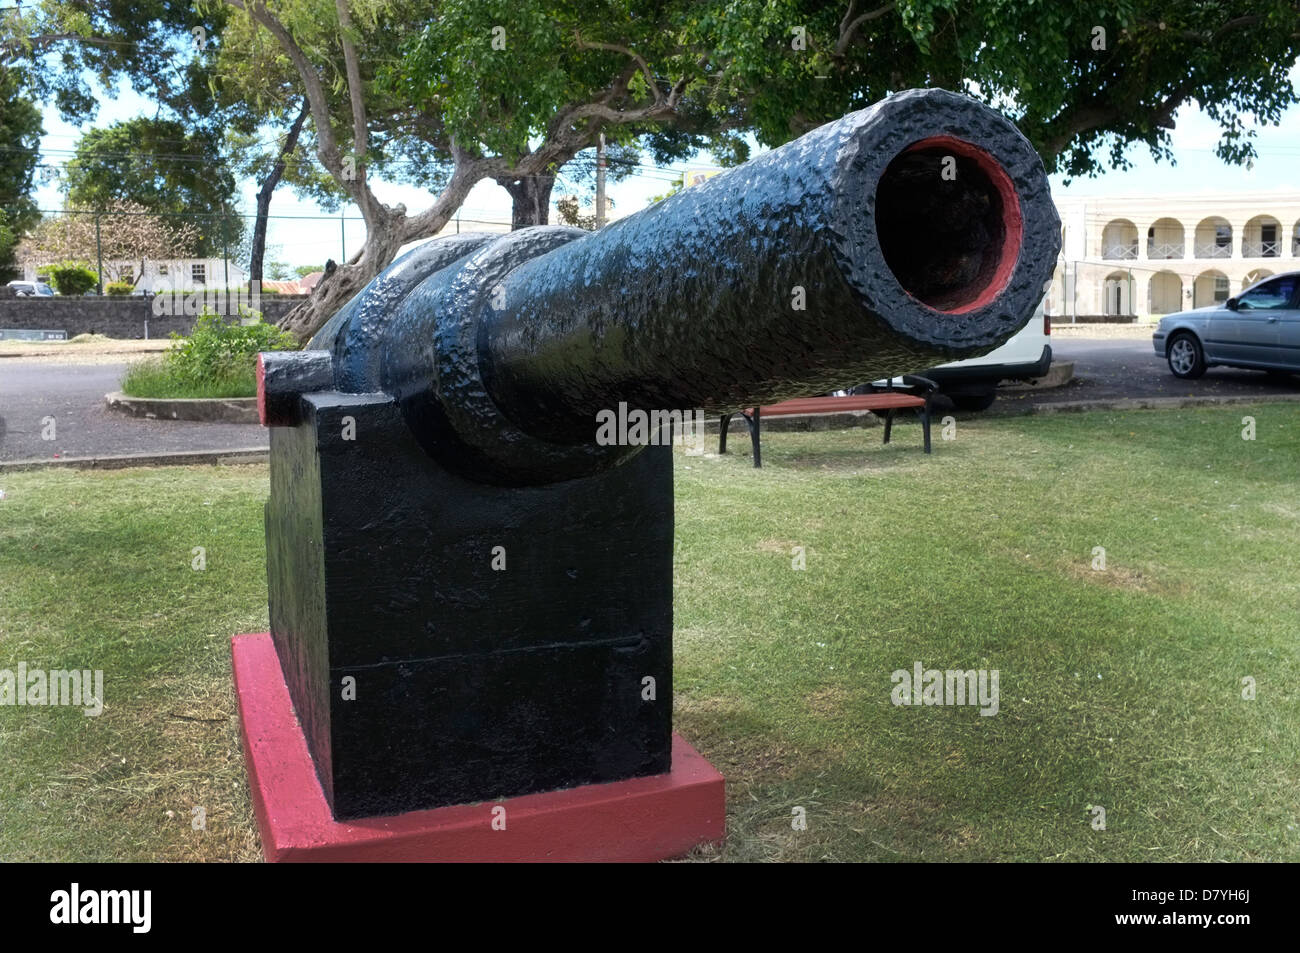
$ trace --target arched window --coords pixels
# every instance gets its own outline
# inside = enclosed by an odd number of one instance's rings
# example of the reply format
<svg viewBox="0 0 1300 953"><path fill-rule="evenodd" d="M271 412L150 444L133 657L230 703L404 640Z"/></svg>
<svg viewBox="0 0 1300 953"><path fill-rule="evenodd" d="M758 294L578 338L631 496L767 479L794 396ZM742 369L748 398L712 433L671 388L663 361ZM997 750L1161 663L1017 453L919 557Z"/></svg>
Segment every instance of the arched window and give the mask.
<svg viewBox="0 0 1300 953"><path fill-rule="evenodd" d="M1199 223L1195 233L1195 258L1230 258L1232 254L1232 228L1225 218L1212 216Z"/></svg>
<svg viewBox="0 0 1300 953"><path fill-rule="evenodd" d="M1181 259L1185 256L1184 237L1184 228L1181 222L1174 218L1166 217L1157 220L1149 227L1147 237L1147 259L1159 260Z"/></svg>

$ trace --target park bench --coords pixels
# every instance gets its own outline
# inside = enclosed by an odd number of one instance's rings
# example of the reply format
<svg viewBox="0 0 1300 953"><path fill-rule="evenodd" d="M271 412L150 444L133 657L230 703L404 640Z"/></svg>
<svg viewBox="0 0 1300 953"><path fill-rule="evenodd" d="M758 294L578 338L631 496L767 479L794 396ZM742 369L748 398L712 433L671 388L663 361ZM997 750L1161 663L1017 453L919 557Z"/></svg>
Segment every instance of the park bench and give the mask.
<svg viewBox="0 0 1300 953"><path fill-rule="evenodd" d="M894 415L901 410L913 410L921 420L925 453L931 453L930 420L930 399L938 387L933 381L913 375L907 375L898 379L906 390L896 388L893 380L882 386L871 385L867 392L848 395L792 399L771 405L752 408L722 415L720 423L719 454L725 453L730 420L738 414L747 423L752 443L754 467L761 467L760 427L763 418L845 412L865 410L884 415L883 443L890 443Z"/></svg>

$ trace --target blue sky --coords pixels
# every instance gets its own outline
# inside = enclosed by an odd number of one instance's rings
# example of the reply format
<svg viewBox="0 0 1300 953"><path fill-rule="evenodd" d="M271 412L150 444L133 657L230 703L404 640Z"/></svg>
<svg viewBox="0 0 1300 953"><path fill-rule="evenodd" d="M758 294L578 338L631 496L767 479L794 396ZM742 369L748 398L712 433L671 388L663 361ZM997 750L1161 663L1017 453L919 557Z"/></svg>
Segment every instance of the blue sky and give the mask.
<svg viewBox="0 0 1300 953"><path fill-rule="evenodd" d="M1128 149L1135 166L1127 171L1109 171L1093 179L1077 179L1067 187L1059 175L1051 178L1054 196L1083 197L1141 192L1170 193L1221 193L1254 190L1300 190L1300 108L1289 109L1278 126L1260 127L1256 141L1259 157L1251 169L1223 164L1212 152L1218 137L1217 126L1196 107L1185 107L1177 113L1172 138L1176 164L1154 162L1143 146ZM328 216L312 203L300 200L287 188L279 189L270 209L273 216L322 216L324 220L273 219L269 224L267 261L280 260L292 265L322 263L327 258L341 259L357 249L364 231L355 209L347 210L344 234L340 236L339 215ZM608 188L617 217L643 208L652 196L666 192L671 174L647 169ZM463 219L510 221L509 195L493 182L480 183L471 193L460 213ZM44 119L46 134L42 140L43 162L54 164L63 161L85 127L68 126L50 109ZM127 89L113 99L104 94L94 125L102 126L139 115L153 115L152 104ZM402 202L412 211L426 207L433 199L427 192L407 186L373 183L381 200L391 204ZM40 186L36 195L43 209L58 209L63 203L56 184ZM250 181L241 186L242 212L253 212L256 184ZM712 157L700 154L695 162L676 164L673 169L708 167ZM1300 83L1299 66L1291 73L1292 83Z"/></svg>

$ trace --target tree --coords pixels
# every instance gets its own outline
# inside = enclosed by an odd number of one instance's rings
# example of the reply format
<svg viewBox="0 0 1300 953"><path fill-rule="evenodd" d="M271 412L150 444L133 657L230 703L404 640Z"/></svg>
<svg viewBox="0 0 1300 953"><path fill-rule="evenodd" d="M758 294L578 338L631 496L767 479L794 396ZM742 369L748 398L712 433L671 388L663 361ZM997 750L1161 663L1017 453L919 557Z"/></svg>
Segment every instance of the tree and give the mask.
<svg viewBox="0 0 1300 953"><path fill-rule="evenodd" d="M1174 4L1144 0L1032 3L1015 0L930 0L880 4L828 4L811 0L738 0L720 36L716 56L730 76L715 109L743 109L761 142L772 146L895 91L914 86L941 86L974 95L1008 114L1039 151L1050 170L1074 177L1129 165L1124 153L1131 142L1145 144L1158 159L1171 159L1169 131L1178 107L1195 102L1222 127L1217 152L1225 162L1243 163L1255 154L1246 120L1276 124L1283 110L1299 100L1287 74L1300 54L1300 5L1293 0L1203 0Z"/></svg>
<svg viewBox="0 0 1300 953"><path fill-rule="evenodd" d="M462 0L440 4L439 13L404 50L397 80L417 105L438 111L450 134L479 156L492 157L490 175L512 195L513 225L546 224L550 193L558 172L605 133L613 149L636 161L642 145L661 163L687 156L713 138L723 138L736 126L724 111L708 112L697 95L713 80L707 67L712 39L708 20L697 24L695 15L720 6L695 0L601 0L582 4L537 0Z"/></svg>
<svg viewBox="0 0 1300 953"><path fill-rule="evenodd" d="M80 124L93 117L98 104L89 80L113 90L118 80L125 77L135 90L159 104L160 116L182 124L188 136L202 140L210 150L228 132L237 134L225 153L226 164L259 152L255 134L264 121L274 121L275 116L238 96L227 96L212 68L230 10L224 4L195 4L187 0L34 0L0 24L0 57L25 62L37 78L39 98L53 102L68 121ZM248 240L241 218L210 219L212 233L204 237L205 252L216 252L223 221L227 232L224 239L236 260L252 261L252 270L257 272L264 249L268 200L260 194L253 239ZM258 178L264 180L274 161L260 168ZM221 162L221 151L209 153L214 162Z"/></svg>
<svg viewBox="0 0 1300 953"><path fill-rule="evenodd" d="M195 252L199 257L220 257L241 238L243 219L224 215L237 197L235 178L220 157L220 144L213 134L188 129L178 121L140 117L83 133L75 148L75 156L65 166L63 177L69 203L79 208L108 208L116 201L128 201L156 215L190 219L199 224L199 239Z"/></svg>
<svg viewBox="0 0 1300 953"><path fill-rule="evenodd" d="M358 207L366 223L366 241L352 258L329 273L306 304L288 314L283 324L304 338L394 258L401 245L438 233L450 220L474 184L488 178L514 186L530 220L543 219L554 175L580 151L591 146L603 128L631 140L657 125L681 124L683 132L659 139L660 150L692 149L701 134L685 125L717 126L717 117L687 101L690 85L703 81L704 50L677 41L694 5L688 2L594 2L578 14L569 3L399 0L293 0L271 6L258 0L224 0L243 16L231 18L223 32L217 67L223 88L256 90L282 80L273 70L255 74L247 65L269 39L296 74L295 85L310 107L310 129L303 131L328 179L316 181L325 198L338 191ZM370 186L371 177L413 182L437 194L433 204L417 214L381 203ZM642 43L664 54L655 65L635 46ZM407 42L412 23L430 24L428 29ZM473 106L477 98L492 104L485 112Z"/></svg>
<svg viewBox="0 0 1300 953"><path fill-rule="evenodd" d="M250 261L250 280L261 281L263 276L263 263L266 247L266 234L270 205L274 193L284 175L290 160L295 157L299 138L309 111L309 103L304 99L289 129L275 150L273 156L266 153L252 152L256 166L261 166L260 185L256 199L256 215Z"/></svg>
<svg viewBox="0 0 1300 953"><path fill-rule="evenodd" d="M121 280L126 271L124 264L130 263L135 282L143 277L147 259L164 260L191 257L200 240L199 231L193 224L154 214L139 204L113 199L104 209L68 207L61 214L46 216L27 234L17 252L21 261L39 266L69 260L97 262L102 258L104 266L100 279L106 282Z"/></svg>
<svg viewBox="0 0 1300 953"><path fill-rule="evenodd" d="M695 84L706 83L707 49L690 28L696 4L683 0L599 0L576 12L573 3L489 0L210 0L192 8L183 0L38 0L1 47L35 64L43 50L59 50L64 69L41 73L46 89L64 109L94 109L82 74L108 79L124 73L174 112L188 100L196 114L212 117L217 103L246 102L253 113L275 123L286 117L286 74L296 101L307 101L311 114L301 140L314 151L318 169L293 184L327 202L345 200L357 205L366 223L366 242L350 261L332 270L306 306L286 315L285 325L305 337L394 258L401 245L435 234L449 221L475 183L489 177L517 191L518 220L545 221L549 189L558 170L606 129L612 142L631 141L648 129L671 125L680 131L659 136L657 158L691 150L720 114L696 107L689 95ZM371 176L421 185L437 195L430 207L416 213L381 203L368 183ZM454 86L454 109L434 78L413 74L404 57L441 57L444 40L459 50L442 75ZM469 108L485 75L507 96L482 117ZM449 30L422 45L410 39L410 25L445 22ZM191 29L207 39L201 57L189 50ZM511 86L528 87L524 97L510 93ZM513 39L500 43L507 23Z"/></svg>
<svg viewBox="0 0 1300 953"><path fill-rule="evenodd" d="M223 122L215 107L210 71L205 64L212 58L228 11L219 5L202 9L188 0L31 0L8 9L0 22L0 63L25 63L30 75L34 99L54 104L66 121L76 124L94 119L99 102L90 80L110 90L122 76L143 96L157 103L175 118L186 118L188 127L217 131Z"/></svg>
<svg viewBox="0 0 1300 953"><path fill-rule="evenodd" d="M21 74L0 64L0 283L20 277L16 266L15 251L20 238L41 217L31 194L35 171L37 167L39 139L43 132L40 113L26 95Z"/></svg>

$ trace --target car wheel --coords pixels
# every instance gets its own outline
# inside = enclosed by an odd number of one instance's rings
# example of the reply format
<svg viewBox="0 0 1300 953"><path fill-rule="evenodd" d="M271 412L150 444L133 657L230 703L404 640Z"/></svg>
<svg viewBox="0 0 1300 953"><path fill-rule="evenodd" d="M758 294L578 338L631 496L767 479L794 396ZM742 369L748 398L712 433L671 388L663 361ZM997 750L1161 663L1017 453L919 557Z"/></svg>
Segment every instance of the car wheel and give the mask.
<svg viewBox="0 0 1300 953"><path fill-rule="evenodd" d="M996 399L996 391L990 391L949 395L955 409L965 411L984 411L991 407Z"/></svg>
<svg viewBox="0 0 1300 953"><path fill-rule="evenodd" d="M1167 362L1173 375L1182 379L1196 379L1202 377L1207 368L1199 341L1192 334L1183 333L1174 336L1168 345Z"/></svg>

